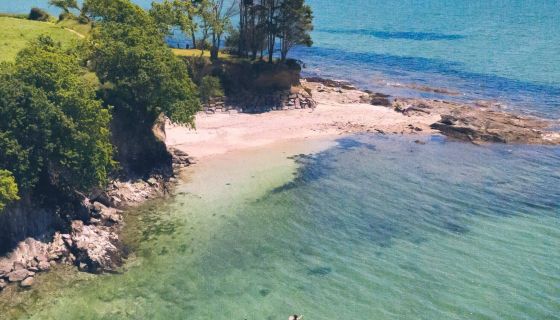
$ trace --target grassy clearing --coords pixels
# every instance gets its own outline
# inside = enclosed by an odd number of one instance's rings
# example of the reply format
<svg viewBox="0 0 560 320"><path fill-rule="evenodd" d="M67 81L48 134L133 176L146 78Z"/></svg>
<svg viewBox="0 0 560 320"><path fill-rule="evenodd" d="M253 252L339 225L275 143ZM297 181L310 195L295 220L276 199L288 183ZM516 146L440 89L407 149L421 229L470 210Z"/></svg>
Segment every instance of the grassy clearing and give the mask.
<svg viewBox="0 0 560 320"><path fill-rule="evenodd" d="M0 62L13 61L20 50L26 46L28 42L35 39L41 35L48 35L55 40L60 42L64 45L68 45L80 38L77 34L71 32L58 25L51 23L19 19L8 17L0 17Z"/></svg>

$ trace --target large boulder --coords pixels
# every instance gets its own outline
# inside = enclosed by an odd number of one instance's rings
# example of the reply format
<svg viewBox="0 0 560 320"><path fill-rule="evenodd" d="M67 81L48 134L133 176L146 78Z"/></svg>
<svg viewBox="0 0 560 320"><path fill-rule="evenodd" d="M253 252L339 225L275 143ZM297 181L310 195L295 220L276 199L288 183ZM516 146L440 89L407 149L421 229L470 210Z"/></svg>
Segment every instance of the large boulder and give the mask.
<svg viewBox="0 0 560 320"><path fill-rule="evenodd" d="M8 274L7 276L9 281L12 282L17 282L22 281L27 278L30 274L30 273L28 270L24 269L19 269Z"/></svg>
<svg viewBox="0 0 560 320"><path fill-rule="evenodd" d="M96 273L103 272L116 272L118 268L122 265L123 261L121 254L121 250L119 250L120 242L117 235L109 229L105 227L86 225L81 221L73 221L71 237L72 243L72 250L76 258L76 264L87 264L87 271Z"/></svg>

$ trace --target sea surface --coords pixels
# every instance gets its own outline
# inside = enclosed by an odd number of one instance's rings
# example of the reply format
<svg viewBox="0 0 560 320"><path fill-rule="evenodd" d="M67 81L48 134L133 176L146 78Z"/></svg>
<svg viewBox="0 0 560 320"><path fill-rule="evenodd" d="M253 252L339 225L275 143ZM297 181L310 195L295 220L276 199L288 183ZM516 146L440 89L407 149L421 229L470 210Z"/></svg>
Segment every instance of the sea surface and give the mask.
<svg viewBox="0 0 560 320"><path fill-rule="evenodd" d="M482 1L460 0L403 0L395 1L373 0L307 0L314 10L315 21L314 44L313 48L298 48L293 51L292 57L302 60L306 66L305 75L320 76L352 81L360 87L395 95L455 100L470 102L481 100L498 101L510 110L558 119L560 118L560 2L556 0L492 0ZM0 11L27 12L31 6L43 7L56 14L56 10L46 4L46 0L0 0ZM422 86L448 90L454 94L445 95L409 88ZM185 38L176 32L169 40L170 45L185 46ZM142 7L149 7L151 0L136 0Z"/></svg>
<svg viewBox="0 0 560 320"><path fill-rule="evenodd" d="M304 314L306 319L560 319L560 171L551 169L560 166L560 149L547 147L478 146L446 141L439 137L425 137L420 145L408 137L363 135L341 138L319 153L311 140L293 146L235 153L206 161L186 173L187 183L179 187L173 198L153 202L128 214L125 238L133 253L123 274L94 276L70 270L59 270L41 275L34 290L0 300L0 311L10 319L274 319L285 320L292 313Z"/></svg>
<svg viewBox="0 0 560 320"><path fill-rule="evenodd" d="M292 313L304 314L306 319L560 319L560 147L509 145L478 146L448 141L438 136L421 138L422 145L408 137L363 135L340 138L335 143L310 141L231 154L201 163L187 172L186 181L171 198L155 201L128 213L125 237L132 253L124 274L93 276L64 268L39 276L35 290L0 296L0 319L285 319ZM305 74L349 80L364 88L401 95L465 101L498 100L510 110L560 119L560 2L551 0L467 1L309 0L317 17L313 48L297 48L292 55L306 63ZM25 12L32 5L46 7L46 1L0 1L0 11ZM444 88L457 94L442 95L409 87ZM177 33L171 42L183 39ZM145 7L150 1L137 1Z"/></svg>

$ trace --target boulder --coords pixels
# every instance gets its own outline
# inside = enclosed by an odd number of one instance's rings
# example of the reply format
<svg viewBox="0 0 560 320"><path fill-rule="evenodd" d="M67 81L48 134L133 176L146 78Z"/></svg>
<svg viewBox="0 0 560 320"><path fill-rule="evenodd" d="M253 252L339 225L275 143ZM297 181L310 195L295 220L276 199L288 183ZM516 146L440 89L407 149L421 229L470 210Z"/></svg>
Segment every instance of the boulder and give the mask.
<svg viewBox="0 0 560 320"><path fill-rule="evenodd" d="M38 267L39 271L48 271L51 267L50 263L46 261L41 261L40 263L39 261Z"/></svg>
<svg viewBox="0 0 560 320"><path fill-rule="evenodd" d="M12 264L7 262L4 262L0 261L0 278L3 278L13 270Z"/></svg>
<svg viewBox="0 0 560 320"><path fill-rule="evenodd" d="M7 275L9 281L12 282L17 282L22 281L27 278L30 274L31 273L27 270L25 269L21 269L12 272Z"/></svg>
<svg viewBox="0 0 560 320"><path fill-rule="evenodd" d="M28 288L32 286L34 283L34 278L32 277L28 277L20 283L20 286L24 288Z"/></svg>
<svg viewBox="0 0 560 320"><path fill-rule="evenodd" d="M79 265L83 263L87 265L87 270L91 272L115 272L122 264L122 259L121 252L118 247L120 243L117 235L106 228L88 225L84 225L83 221L73 221L71 234L73 242L72 250L76 257L76 263Z"/></svg>

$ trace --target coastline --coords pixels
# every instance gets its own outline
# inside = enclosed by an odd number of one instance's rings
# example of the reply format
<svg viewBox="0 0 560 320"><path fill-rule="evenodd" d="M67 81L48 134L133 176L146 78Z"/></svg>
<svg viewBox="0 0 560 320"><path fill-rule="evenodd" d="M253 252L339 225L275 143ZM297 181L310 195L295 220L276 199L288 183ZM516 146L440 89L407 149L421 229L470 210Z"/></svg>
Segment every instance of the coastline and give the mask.
<svg viewBox="0 0 560 320"><path fill-rule="evenodd" d="M443 135L453 139L472 143L543 144L560 145L560 133L549 129L557 122L500 110L500 105L487 102L478 102L474 105L459 104L440 100L394 98L391 102L388 97L382 94L359 90L347 82L326 79L315 78L302 81L303 89L311 93L313 99L318 105L314 108L298 108L293 106L280 110L254 114L240 113L233 111L220 112L209 114L200 111L196 117L196 131L166 123L166 145L199 159L242 149L260 147L276 142L323 137L333 137L346 134L366 133L410 135L414 136Z"/></svg>
<svg viewBox="0 0 560 320"><path fill-rule="evenodd" d="M119 237L124 226L122 210L140 205L150 199L163 197L182 180L176 178L184 167L197 162L201 162L223 155L247 150L268 148L273 145L296 144L305 141L332 141L340 136L360 133L409 135L418 137L417 143L423 143L421 138L432 135L443 135L449 138L476 143L496 142L501 143L560 144L560 134L545 130L552 123L546 120L503 112L493 105L480 103L476 106L463 105L437 100L395 98L392 102L384 95L360 90L343 81L314 78L302 81L302 89L311 94L317 106L310 108L288 107L282 110L253 114L232 111L212 113L199 112L196 117L196 130L192 130L166 122L165 142L174 159L174 175L170 177L157 175L145 180L111 182L106 191L100 192L85 200L91 220L86 223L74 220L69 233L56 232L51 243L45 243L32 239L26 239L8 256L0 259L0 290L10 282L19 283L23 288L32 286L36 273L48 270L57 264L77 265L79 270L95 273L106 272L119 272L126 256L124 245Z"/></svg>

